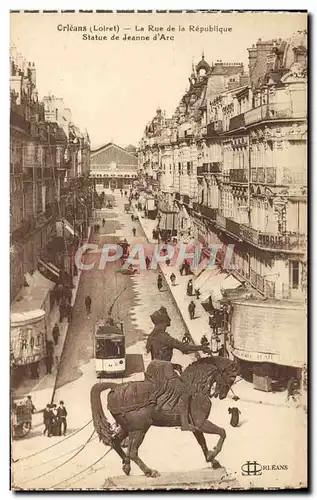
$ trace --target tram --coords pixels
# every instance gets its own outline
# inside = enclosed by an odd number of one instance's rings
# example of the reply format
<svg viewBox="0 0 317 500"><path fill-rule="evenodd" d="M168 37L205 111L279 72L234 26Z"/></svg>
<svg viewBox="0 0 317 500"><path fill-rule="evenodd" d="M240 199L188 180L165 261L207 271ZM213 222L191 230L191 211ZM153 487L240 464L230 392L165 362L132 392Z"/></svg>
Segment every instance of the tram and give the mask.
<svg viewBox="0 0 317 500"><path fill-rule="evenodd" d="M101 321L96 324L94 341L94 352L96 373L97 377L124 375L126 368L125 337L123 329L123 324L117 325L111 318L105 321L107 322Z"/></svg>
<svg viewBox="0 0 317 500"><path fill-rule="evenodd" d="M95 327L94 344L94 352L95 366L97 377L118 376L125 374L126 366L125 337L123 323L118 321L115 321L112 316L112 311L115 303L119 297L126 289L125 287L117 296L114 300L108 312L108 316L105 320L97 322Z"/></svg>

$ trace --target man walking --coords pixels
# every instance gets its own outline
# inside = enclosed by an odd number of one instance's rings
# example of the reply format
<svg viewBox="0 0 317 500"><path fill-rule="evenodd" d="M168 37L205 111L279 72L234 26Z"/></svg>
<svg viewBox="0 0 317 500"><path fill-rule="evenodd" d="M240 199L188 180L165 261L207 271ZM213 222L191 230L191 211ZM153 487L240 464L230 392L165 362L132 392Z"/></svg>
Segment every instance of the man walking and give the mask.
<svg viewBox="0 0 317 500"><path fill-rule="evenodd" d="M195 317L195 312L196 306L194 302L192 301L191 301L188 307L189 315L190 315L190 319L193 320Z"/></svg>
<svg viewBox="0 0 317 500"><path fill-rule="evenodd" d="M193 294L193 283L192 279L190 279L187 285L187 294L188 296L192 296Z"/></svg>
<svg viewBox="0 0 317 500"><path fill-rule="evenodd" d="M51 374L52 370L53 361L54 351L54 347L53 342L48 340L46 344L47 355L46 356L46 366L47 374Z"/></svg>
<svg viewBox="0 0 317 500"><path fill-rule="evenodd" d="M161 291L163 283L163 279L161 274L159 274L157 280L157 287L159 291Z"/></svg>
<svg viewBox="0 0 317 500"><path fill-rule="evenodd" d="M136 229L137 228L133 227L132 231L133 233L134 238L136 235Z"/></svg>
<svg viewBox="0 0 317 500"><path fill-rule="evenodd" d="M58 344L58 340L60 335L60 331L57 323L56 322L52 331L52 335L54 342L55 346L56 345Z"/></svg>
<svg viewBox="0 0 317 500"><path fill-rule="evenodd" d="M25 402L25 406L30 410L32 414L36 411L35 407L32 401L32 397L29 395L28 395Z"/></svg>
<svg viewBox="0 0 317 500"><path fill-rule="evenodd" d="M59 435L63 434L64 437L66 435L67 427L67 411L64 405L64 401L60 401L59 406L57 409L58 420L59 426Z"/></svg>
<svg viewBox="0 0 317 500"><path fill-rule="evenodd" d="M89 315L91 311L91 306L92 300L90 296L88 294L85 298L85 302L86 314L87 318L89 318Z"/></svg>
<svg viewBox="0 0 317 500"><path fill-rule="evenodd" d="M43 435L45 436L47 432L47 437L51 437L51 427L52 415L51 408L50 404L47 404L46 407L43 412L43 416L44 430Z"/></svg>
<svg viewBox="0 0 317 500"><path fill-rule="evenodd" d="M73 309L70 303L69 305L68 303L67 308L67 319L70 324L72 320L72 313Z"/></svg>
<svg viewBox="0 0 317 500"><path fill-rule="evenodd" d="M170 276L170 278L172 286L175 286L176 284L176 277L174 273L173 272Z"/></svg>

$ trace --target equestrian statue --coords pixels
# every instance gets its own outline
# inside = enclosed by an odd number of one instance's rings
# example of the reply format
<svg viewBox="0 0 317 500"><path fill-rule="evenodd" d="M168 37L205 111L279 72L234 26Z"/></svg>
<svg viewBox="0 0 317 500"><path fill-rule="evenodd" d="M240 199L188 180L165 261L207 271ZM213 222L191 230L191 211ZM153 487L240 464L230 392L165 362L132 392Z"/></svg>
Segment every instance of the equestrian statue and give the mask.
<svg viewBox="0 0 317 500"><path fill-rule="evenodd" d="M162 307L151 315L151 319L155 326L147 340L146 348L152 359L145 373L145 380L128 382L121 385L109 382L95 384L91 390L91 404L94 427L101 441L115 450L122 460L124 474L129 475L131 468L130 461L134 461L146 476L156 477L160 474L146 465L139 456L138 451L150 426L165 427L179 427L185 431L191 431L200 445L206 460L214 469L221 466L215 458L221 451L226 435L225 431L208 420L211 408L211 397L222 399L226 397L238 373L236 362L217 356L208 356L194 361L182 372L181 366L172 364L173 349L177 349L186 354L202 351L210 354L209 348L201 345L197 346L182 343L168 334L166 330L171 321L165 308ZM101 401L101 392L111 389L107 398L107 408L116 422L115 431L104 413ZM208 449L204 434L215 434L219 436L218 442L212 450ZM126 438L128 443L126 452L123 448L123 442Z"/></svg>

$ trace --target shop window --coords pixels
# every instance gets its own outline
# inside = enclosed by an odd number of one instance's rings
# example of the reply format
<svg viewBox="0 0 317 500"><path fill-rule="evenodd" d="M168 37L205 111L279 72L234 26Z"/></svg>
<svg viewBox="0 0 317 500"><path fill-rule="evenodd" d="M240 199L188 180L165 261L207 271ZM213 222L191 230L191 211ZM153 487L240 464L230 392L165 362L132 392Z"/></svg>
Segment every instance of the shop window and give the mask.
<svg viewBox="0 0 317 500"><path fill-rule="evenodd" d="M293 290L297 290L299 287L299 261L291 261L290 264L290 285Z"/></svg>

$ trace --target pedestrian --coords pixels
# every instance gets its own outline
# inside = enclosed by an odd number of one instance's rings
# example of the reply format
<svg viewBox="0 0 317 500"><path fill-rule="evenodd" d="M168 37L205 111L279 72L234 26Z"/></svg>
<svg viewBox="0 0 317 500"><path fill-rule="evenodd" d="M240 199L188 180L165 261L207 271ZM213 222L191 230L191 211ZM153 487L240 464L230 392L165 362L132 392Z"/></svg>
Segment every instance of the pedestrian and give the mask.
<svg viewBox="0 0 317 500"><path fill-rule="evenodd" d="M121 198L123 196L123 192L121 188L120 190Z"/></svg>
<svg viewBox="0 0 317 500"><path fill-rule="evenodd" d="M209 347L209 342L205 334L204 334L201 339L200 344L207 347L208 345Z"/></svg>
<svg viewBox="0 0 317 500"><path fill-rule="evenodd" d="M55 346L56 345L58 344L58 340L60 335L60 331L57 323L56 322L52 331L52 335L54 342Z"/></svg>
<svg viewBox="0 0 317 500"><path fill-rule="evenodd" d="M192 301L191 301L188 307L188 309L190 317L191 320L195 319L195 312L196 306L194 302Z"/></svg>
<svg viewBox="0 0 317 500"><path fill-rule="evenodd" d="M49 404L47 404L45 409L43 411L43 418L44 428L43 435L45 436L47 432L47 437L51 437L51 424L52 418L51 405Z"/></svg>
<svg viewBox="0 0 317 500"><path fill-rule="evenodd" d="M215 315L214 312L211 312L209 315L209 325L212 330L214 335L218 335L218 328Z"/></svg>
<svg viewBox="0 0 317 500"><path fill-rule="evenodd" d="M185 344L189 345L191 343L191 339L188 332L186 332L183 337L182 339L182 343Z"/></svg>
<svg viewBox="0 0 317 500"><path fill-rule="evenodd" d="M201 294L199 290L200 289L195 289L195 294L197 299L199 299Z"/></svg>
<svg viewBox="0 0 317 500"><path fill-rule="evenodd" d="M134 238L136 235L136 229L137 228L133 227L132 231L133 233Z"/></svg>
<svg viewBox="0 0 317 500"><path fill-rule="evenodd" d="M192 296L193 294L193 281L194 280L190 279L187 285L187 294L188 296Z"/></svg>
<svg viewBox="0 0 317 500"><path fill-rule="evenodd" d="M46 344L46 358L45 358L47 374L51 374L52 370L53 361L54 357L54 347L53 342L48 340Z"/></svg>
<svg viewBox="0 0 317 500"><path fill-rule="evenodd" d="M63 298L59 306L59 322L62 323L66 314L66 304L64 299Z"/></svg>
<svg viewBox="0 0 317 500"><path fill-rule="evenodd" d="M159 291L161 291L163 284L163 278L161 274L159 274L157 280L157 287Z"/></svg>
<svg viewBox="0 0 317 500"><path fill-rule="evenodd" d="M146 265L146 269L149 269L151 262L151 260L149 256L146 256L145 261Z"/></svg>
<svg viewBox="0 0 317 500"><path fill-rule="evenodd" d="M52 435L56 436L60 435L59 433L59 429L57 408L56 404L53 404L52 407L52 422L51 431Z"/></svg>
<svg viewBox="0 0 317 500"><path fill-rule="evenodd" d="M228 413L232 415L231 416L230 425L233 427L238 427L239 423L239 415L241 414L240 410L236 407L231 407L233 408L228 408Z"/></svg>
<svg viewBox="0 0 317 500"><path fill-rule="evenodd" d="M25 401L25 406L30 410L32 414L35 413L36 409L32 401L32 399L31 395L28 395Z"/></svg>
<svg viewBox="0 0 317 500"><path fill-rule="evenodd" d="M182 266L181 266L179 271L181 276L183 276L183 274L185 267L183 263Z"/></svg>
<svg viewBox="0 0 317 500"><path fill-rule="evenodd" d="M73 309L70 303L69 305L68 303L67 308L67 319L70 324L72 320L72 311Z"/></svg>
<svg viewBox="0 0 317 500"><path fill-rule="evenodd" d="M174 286L176 285L176 277L174 273L173 272L170 276L170 279L173 287Z"/></svg>
<svg viewBox="0 0 317 500"><path fill-rule="evenodd" d="M64 405L64 401L60 401L59 406L57 409L58 421L58 427L59 435L63 434L64 437L66 435L67 427L67 411Z"/></svg>
<svg viewBox="0 0 317 500"><path fill-rule="evenodd" d="M191 272L190 264L189 264L188 260L185 260L184 264L185 272L186 276L190 274Z"/></svg>
<svg viewBox="0 0 317 500"><path fill-rule="evenodd" d="M91 311L91 307L92 301L91 297L88 294L85 298L85 303L86 313L87 317L88 317Z"/></svg>
<svg viewBox="0 0 317 500"><path fill-rule="evenodd" d="M131 214L131 220L134 221L134 216L135 215Z"/></svg>

